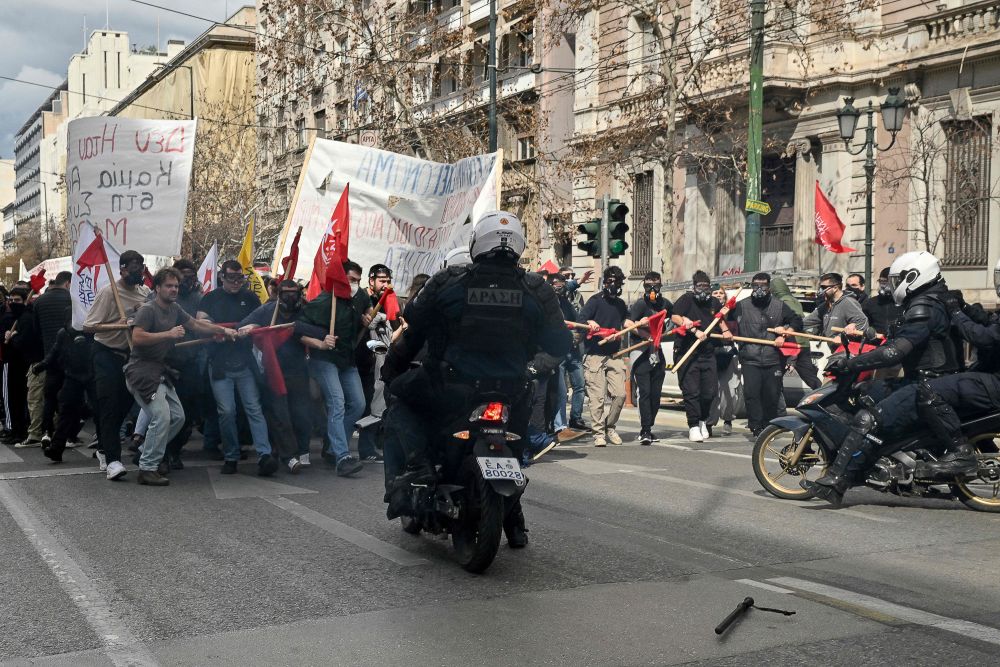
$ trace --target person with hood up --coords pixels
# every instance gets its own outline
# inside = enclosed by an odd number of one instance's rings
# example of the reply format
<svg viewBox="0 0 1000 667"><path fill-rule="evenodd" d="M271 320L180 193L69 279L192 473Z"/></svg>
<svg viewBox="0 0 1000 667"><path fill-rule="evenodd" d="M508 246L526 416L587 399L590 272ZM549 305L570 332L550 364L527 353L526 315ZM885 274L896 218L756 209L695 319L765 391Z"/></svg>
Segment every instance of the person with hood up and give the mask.
<svg viewBox="0 0 1000 667"><path fill-rule="evenodd" d="M795 357L794 368L796 372L806 385L811 389L819 387L822 383L818 376L818 369L813 361L807 341L798 341L802 346L800 353ZM771 294L779 299L784 303L800 318L804 318L804 311L802 305L791 293L785 280L776 276L771 279Z"/></svg>

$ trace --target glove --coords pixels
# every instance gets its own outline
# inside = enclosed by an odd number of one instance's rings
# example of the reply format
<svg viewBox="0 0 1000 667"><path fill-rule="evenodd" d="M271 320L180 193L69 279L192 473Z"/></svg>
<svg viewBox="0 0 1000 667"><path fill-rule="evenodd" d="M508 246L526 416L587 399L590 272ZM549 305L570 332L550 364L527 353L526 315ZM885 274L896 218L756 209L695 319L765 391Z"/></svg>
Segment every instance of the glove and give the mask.
<svg viewBox="0 0 1000 667"><path fill-rule="evenodd" d="M44 363L39 362L31 366L30 370L33 375L38 375L45 371L46 367Z"/></svg>
<svg viewBox="0 0 1000 667"><path fill-rule="evenodd" d="M850 365L850 360L842 356L837 356L830 359L825 368L825 372L835 375L844 375L851 372Z"/></svg>
<svg viewBox="0 0 1000 667"><path fill-rule="evenodd" d="M526 377L529 381L533 381L539 378L540 374L533 364L529 364L526 368Z"/></svg>
<svg viewBox="0 0 1000 667"><path fill-rule="evenodd" d="M966 304L965 303L960 290L950 290L944 294L942 301L950 314L953 314L962 311Z"/></svg>
<svg viewBox="0 0 1000 667"><path fill-rule="evenodd" d="M966 304L963 311L971 320L977 324L984 326L988 326L991 321L990 316L980 303L976 303L972 304Z"/></svg>

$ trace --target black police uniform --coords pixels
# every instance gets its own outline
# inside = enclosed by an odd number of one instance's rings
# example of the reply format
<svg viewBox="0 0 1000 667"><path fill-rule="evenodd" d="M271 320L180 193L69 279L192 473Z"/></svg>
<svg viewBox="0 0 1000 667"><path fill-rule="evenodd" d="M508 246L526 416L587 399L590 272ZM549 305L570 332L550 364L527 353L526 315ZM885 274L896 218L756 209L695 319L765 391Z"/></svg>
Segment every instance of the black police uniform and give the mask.
<svg viewBox="0 0 1000 667"><path fill-rule="evenodd" d="M871 434L877 427L882 435L895 439L916 427L921 417L916 405L921 381L956 372L960 366L958 351L950 334L950 319L945 300L948 288L942 279L904 301L900 318L895 330L890 332L887 342L874 350L848 359L836 359L826 369L839 373L872 370L902 364L904 375L902 382L875 381L869 386L868 394L876 404L873 409L861 409L855 416L849 433L825 476L813 482L803 480L802 487L838 505L845 491L878 457L878 448L883 442Z"/></svg>
<svg viewBox="0 0 1000 667"><path fill-rule="evenodd" d="M659 409L663 382L665 378L666 366L661 349L646 346L632 364L632 377L636 389L640 420L640 434L643 444L647 444ZM667 311L664 327L669 320L672 308L671 302L659 294L651 301L646 293L629 308L629 319L635 323L663 311ZM636 335L647 339L651 334L636 329Z"/></svg>
<svg viewBox="0 0 1000 667"><path fill-rule="evenodd" d="M428 451L447 425L467 417L479 392L492 390L509 395L512 403L509 429L523 437L511 446L526 444L531 395L523 389L530 376L552 373L569 351L570 341L556 294L541 276L519 269L511 259L489 258L474 262L471 266L449 267L432 277L414 299L407 304L403 315L409 327L389 351L381 374L393 399L384 416L385 439L386 457L386 487L402 470L393 461L404 461L408 470L426 469ZM426 359L418 369L406 369L426 345Z"/></svg>

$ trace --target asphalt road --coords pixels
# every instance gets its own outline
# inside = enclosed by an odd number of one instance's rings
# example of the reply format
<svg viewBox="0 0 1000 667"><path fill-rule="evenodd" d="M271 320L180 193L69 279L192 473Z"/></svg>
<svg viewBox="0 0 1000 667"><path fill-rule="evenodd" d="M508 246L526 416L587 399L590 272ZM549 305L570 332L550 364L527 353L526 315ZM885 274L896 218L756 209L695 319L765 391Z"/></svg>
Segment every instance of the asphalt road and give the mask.
<svg viewBox="0 0 1000 667"><path fill-rule="evenodd" d="M85 449L67 453L63 465L50 465L39 450L0 450L0 665L763 665L994 665L1000 652L1000 516L971 512L956 502L901 499L853 489L843 510L775 499L760 489L750 469L749 442L739 435L695 445L684 440L677 412L664 411L660 445L594 448L585 440L563 447L532 468L525 504L532 543L522 551L503 548L492 568L483 576L468 575L452 562L448 542L405 534L383 515L380 465L369 466L358 479L340 479L322 465L265 480L254 477L252 464L235 477L220 477L217 464L192 453L166 489L137 486L134 471L122 482L107 482ZM719 639L712 630L747 595L761 605L796 612L792 617L753 609ZM620 431L628 438L638 432L636 412L627 410Z"/></svg>

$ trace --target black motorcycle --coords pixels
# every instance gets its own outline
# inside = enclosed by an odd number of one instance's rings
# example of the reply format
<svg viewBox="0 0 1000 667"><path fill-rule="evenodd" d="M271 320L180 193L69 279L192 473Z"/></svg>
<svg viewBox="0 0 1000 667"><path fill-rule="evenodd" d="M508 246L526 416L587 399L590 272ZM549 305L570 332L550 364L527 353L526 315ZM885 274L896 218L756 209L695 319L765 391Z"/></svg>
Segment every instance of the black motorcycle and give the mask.
<svg viewBox="0 0 1000 667"><path fill-rule="evenodd" d="M404 506L400 511L403 530L414 535L424 531L434 534L450 534L458 561L465 570L475 573L485 572L495 558L501 542L506 514L525 489L528 481L509 443L520 439L519 435L506 431L511 409L505 396L498 394L482 394L463 429L443 435L448 441L433 449L435 480L411 481L405 476L396 479L396 492L405 494Z"/></svg>
<svg viewBox="0 0 1000 667"><path fill-rule="evenodd" d="M800 415L775 418L758 436L753 450L752 465L758 481L771 494L781 499L804 500L812 498L812 493L799 487L802 479L814 480L823 475L835 458L841 444L847 436L853 416L867 402L866 382L858 382L856 375L837 377L805 396L796 408ZM918 462L933 461L942 454L945 447L928 430L888 443L881 449L882 455L857 486L864 485L892 495L952 499L958 499L971 509L988 512L1000 512L1000 451L996 445L1000 436L1000 412L963 423L963 430L975 450L979 465L976 475L946 482L918 478Z"/></svg>

